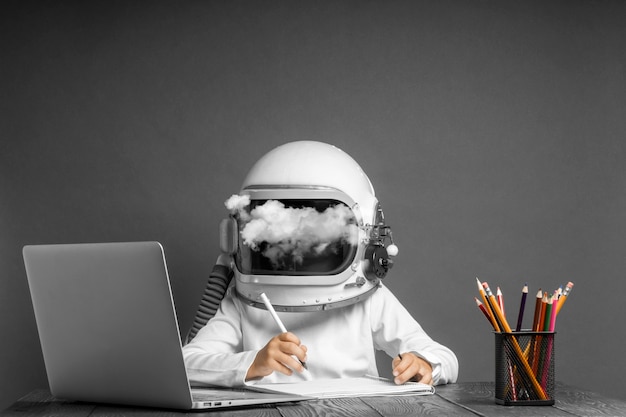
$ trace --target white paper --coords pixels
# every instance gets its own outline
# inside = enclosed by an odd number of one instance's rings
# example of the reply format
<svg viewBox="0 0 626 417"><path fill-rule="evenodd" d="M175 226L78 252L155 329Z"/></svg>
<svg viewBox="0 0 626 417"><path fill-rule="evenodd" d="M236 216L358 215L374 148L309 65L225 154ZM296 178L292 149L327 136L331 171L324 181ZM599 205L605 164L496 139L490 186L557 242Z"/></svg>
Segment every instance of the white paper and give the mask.
<svg viewBox="0 0 626 417"><path fill-rule="evenodd" d="M278 383L266 384L260 383L248 385L250 389L268 392L275 392L293 394L317 398L329 398L350 397L396 395L400 394L409 395L429 395L434 393L434 387L426 384L414 382L408 382L402 385L397 385L391 380L383 378L371 376L365 376L358 378L318 379L314 380L289 383Z"/></svg>

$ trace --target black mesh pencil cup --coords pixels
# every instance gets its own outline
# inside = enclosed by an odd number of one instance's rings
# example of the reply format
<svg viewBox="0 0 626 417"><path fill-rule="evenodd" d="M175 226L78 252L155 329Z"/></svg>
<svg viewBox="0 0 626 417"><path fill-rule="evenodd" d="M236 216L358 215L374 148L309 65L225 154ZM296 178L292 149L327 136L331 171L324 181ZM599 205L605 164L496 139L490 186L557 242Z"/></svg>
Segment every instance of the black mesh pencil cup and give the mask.
<svg viewBox="0 0 626 417"><path fill-rule="evenodd" d="M554 361L555 355L554 332L538 332L523 331L508 333L495 333L495 403L503 405L554 405Z"/></svg>

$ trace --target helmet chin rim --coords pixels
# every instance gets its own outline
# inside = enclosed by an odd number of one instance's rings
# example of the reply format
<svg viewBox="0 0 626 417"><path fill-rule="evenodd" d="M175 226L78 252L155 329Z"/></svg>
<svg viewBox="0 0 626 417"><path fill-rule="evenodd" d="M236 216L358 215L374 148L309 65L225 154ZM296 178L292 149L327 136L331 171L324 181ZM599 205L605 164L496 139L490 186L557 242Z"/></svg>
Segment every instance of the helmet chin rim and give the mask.
<svg viewBox="0 0 626 417"><path fill-rule="evenodd" d="M259 296L262 292L267 295L276 311L287 312L311 312L331 310L351 305L363 301L373 294L381 285L380 280L375 280L359 286L344 288L348 285L337 286L333 288L293 287L288 288L282 287L264 287L261 291L258 287L248 288L236 281L236 294L243 303L257 308L266 309L265 305Z"/></svg>

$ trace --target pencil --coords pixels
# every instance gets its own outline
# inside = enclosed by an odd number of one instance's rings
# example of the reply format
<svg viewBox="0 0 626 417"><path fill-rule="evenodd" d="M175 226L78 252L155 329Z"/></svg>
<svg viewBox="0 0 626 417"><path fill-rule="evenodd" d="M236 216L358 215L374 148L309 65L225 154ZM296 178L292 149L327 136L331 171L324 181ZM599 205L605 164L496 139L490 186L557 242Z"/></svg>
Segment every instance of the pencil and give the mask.
<svg viewBox="0 0 626 417"><path fill-rule="evenodd" d="M541 289L539 289L536 295L536 299L534 313L532 328L532 332L540 332L541 315L543 307L543 293ZM532 365L532 370L536 373L538 366L538 342L542 339L535 335L532 337L532 341L529 345L529 360Z"/></svg>
<svg viewBox="0 0 626 417"><path fill-rule="evenodd" d="M474 297L476 302L477 307L481 310L487 319L491 323L494 330L499 331L497 330L496 329L496 324L493 320L491 316L483 304L478 298Z"/></svg>
<svg viewBox="0 0 626 417"><path fill-rule="evenodd" d="M553 302L553 297L551 294L548 298L545 310L543 329L545 331L549 331L550 327L550 321L552 316Z"/></svg>
<svg viewBox="0 0 626 417"><path fill-rule="evenodd" d="M540 318L541 311L542 305L542 300L543 294L541 289L539 289L536 296L536 300L534 314L532 330L534 331L538 331L538 326L537 328Z"/></svg>
<svg viewBox="0 0 626 417"><path fill-rule="evenodd" d="M543 326L545 322L545 316L548 299L547 294L545 291L542 297L540 316L537 325L536 331L543 331Z"/></svg>
<svg viewBox="0 0 626 417"><path fill-rule="evenodd" d="M539 368L541 375L541 384L544 388L547 387L547 382L550 359L551 359L553 339L549 337L546 342L547 344L545 351L540 352L540 361ZM556 308L555 297L558 293L558 289L553 295L549 295L545 310L545 319L543 329L546 332L553 331L551 330L553 323L552 318L555 317Z"/></svg>
<svg viewBox="0 0 626 417"><path fill-rule="evenodd" d="M522 324L524 312L525 304L528 292L528 286L529 285L525 284L522 290L522 296L521 298L516 329L517 332L521 331Z"/></svg>
<svg viewBox="0 0 626 417"><path fill-rule="evenodd" d="M548 344L546 350L545 356L543 360L543 364L542 381L541 383L543 387L547 387L547 383L549 376L549 370L550 362L552 358L553 347L554 341L554 334L546 340ZM547 329L550 333L555 331L555 324L557 313L557 305L559 298L559 292L557 288L552 297L552 308L550 312L549 325ZM546 321L548 321L548 317L546 315Z"/></svg>
<svg viewBox="0 0 626 417"><path fill-rule="evenodd" d="M260 293L260 297L267 309L269 311L276 323L279 327L282 333L286 333L287 331L282 321L276 312L268 297L267 297L265 293ZM302 365L306 370L307 368L306 363L296 358Z"/></svg>
<svg viewBox="0 0 626 417"><path fill-rule="evenodd" d="M553 296L553 303L549 324L548 331L553 332L555 331L556 318L557 316L558 290L556 290Z"/></svg>
<svg viewBox="0 0 626 417"><path fill-rule="evenodd" d="M497 287L496 296L496 300L497 298L498 305L503 315L507 315L505 313L504 303L503 294L500 288L501 287Z"/></svg>
<svg viewBox="0 0 626 417"><path fill-rule="evenodd" d="M286 333L287 331L282 321L279 316L278 316L269 299L266 295L265 293L260 293L260 297L267 309L272 316L276 323L279 327L282 333Z"/></svg>
<svg viewBox="0 0 626 417"><path fill-rule="evenodd" d="M533 318L532 325L530 330L534 332L538 332L537 324L539 321L541 310L542 298L543 294L540 288L537 293L536 298ZM532 363L532 361L534 350L536 343L536 339L533 335L532 341L527 347L525 353L528 356ZM530 357L529 354L530 351Z"/></svg>
<svg viewBox="0 0 626 417"><path fill-rule="evenodd" d="M559 298L557 305L557 309L556 314L557 314L557 316L566 300L574 285L572 282L568 282L565 289L564 289L562 294Z"/></svg>

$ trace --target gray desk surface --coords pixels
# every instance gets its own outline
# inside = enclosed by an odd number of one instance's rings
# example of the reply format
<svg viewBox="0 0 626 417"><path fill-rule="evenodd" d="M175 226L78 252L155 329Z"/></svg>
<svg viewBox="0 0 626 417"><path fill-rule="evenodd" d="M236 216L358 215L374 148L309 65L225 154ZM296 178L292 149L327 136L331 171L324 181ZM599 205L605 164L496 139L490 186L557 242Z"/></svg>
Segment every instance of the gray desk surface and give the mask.
<svg viewBox="0 0 626 417"><path fill-rule="evenodd" d="M177 416L186 414L199 415L246 417L251 416L274 416L278 417L297 416L357 416L361 417L376 416L416 416L420 415L447 416L626 416L626 402L610 398L562 384L558 384L555 394L556 402L554 406L501 406L494 403L494 383L476 382L467 382L438 387L435 396L395 396L317 400L233 409L216 409L204 412L183 412L83 403L68 402L55 399L47 390L36 390L23 397L0 414L2 416L46 416L59 415L80 417L93 416Z"/></svg>

